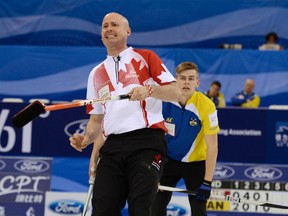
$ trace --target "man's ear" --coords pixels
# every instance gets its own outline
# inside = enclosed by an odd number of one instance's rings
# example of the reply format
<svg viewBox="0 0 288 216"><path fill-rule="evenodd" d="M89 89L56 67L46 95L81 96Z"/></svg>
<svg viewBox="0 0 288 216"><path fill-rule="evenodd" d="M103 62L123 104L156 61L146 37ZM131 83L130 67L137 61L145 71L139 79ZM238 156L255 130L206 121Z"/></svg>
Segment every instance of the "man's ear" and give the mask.
<svg viewBox="0 0 288 216"><path fill-rule="evenodd" d="M197 89L200 85L200 81L201 80L197 79L196 86Z"/></svg>
<svg viewBox="0 0 288 216"><path fill-rule="evenodd" d="M131 34L131 28L128 28L127 33L128 36L132 35Z"/></svg>

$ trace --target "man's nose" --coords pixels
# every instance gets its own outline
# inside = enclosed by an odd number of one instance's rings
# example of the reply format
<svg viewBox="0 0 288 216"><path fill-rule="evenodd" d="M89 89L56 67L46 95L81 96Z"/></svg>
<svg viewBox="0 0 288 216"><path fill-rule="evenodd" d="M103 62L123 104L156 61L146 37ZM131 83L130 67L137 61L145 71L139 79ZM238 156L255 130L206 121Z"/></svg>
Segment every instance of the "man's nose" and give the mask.
<svg viewBox="0 0 288 216"><path fill-rule="evenodd" d="M111 32L112 30L110 26L108 26L106 30L107 32Z"/></svg>
<svg viewBox="0 0 288 216"><path fill-rule="evenodd" d="M111 32L112 30L111 25L108 25L106 28L107 33L108 32Z"/></svg>

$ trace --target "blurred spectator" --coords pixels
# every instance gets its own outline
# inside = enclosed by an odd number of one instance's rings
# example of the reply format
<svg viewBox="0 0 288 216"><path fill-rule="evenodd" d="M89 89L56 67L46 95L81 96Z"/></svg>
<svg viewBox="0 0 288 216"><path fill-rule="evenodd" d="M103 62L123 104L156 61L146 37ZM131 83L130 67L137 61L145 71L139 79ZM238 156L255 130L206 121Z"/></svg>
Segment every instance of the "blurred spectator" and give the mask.
<svg viewBox="0 0 288 216"><path fill-rule="evenodd" d="M204 92L205 95L213 101L216 107L225 107L226 105L225 99L223 94L220 92L221 88L221 83L218 81L213 81L210 85L210 87L208 91Z"/></svg>
<svg viewBox="0 0 288 216"><path fill-rule="evenodd" d="M275 32L272 32L268 33L265 37L266 43L260 46L259 49L262 50L281 50L285 49L279 44L278 43L279 38L277 34Z"/></svg>
<svg viewBox="0 0 288 216"><path fill-rule="evenodd" d="M250 79L247 79L245 83L245 89L239 93L232 97L232 105L236 106L240 106L250 108L255 108L259 107L260 101L260 97L254 93L254 84L255 86L254 80Z"/></svg>

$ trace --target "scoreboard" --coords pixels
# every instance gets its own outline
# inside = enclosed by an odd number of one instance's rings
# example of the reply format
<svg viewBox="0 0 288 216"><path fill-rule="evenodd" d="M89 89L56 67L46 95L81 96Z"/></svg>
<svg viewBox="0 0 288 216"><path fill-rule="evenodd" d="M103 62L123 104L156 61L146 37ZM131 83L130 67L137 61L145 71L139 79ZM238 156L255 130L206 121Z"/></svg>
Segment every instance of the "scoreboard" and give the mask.
<svg viewBox="0 0 288 216"><path fill-rule="evenodd" d="M270 203L288 206L288 165L248 164L222 163L218 163L214 173L214 179L212 183L213 190L211 194L224 195L230 195L234 197L239 197L247 199L249 201L254 201L264 203ZM288 215L288 210L284 209L279 209L260 206L250 204L234 203L226 201L209 200L207 204L207 208L209 212L215 212L215 215L225 215L219 212L230 212L238 213L255 213L255 215L268 214Z"/></svg>

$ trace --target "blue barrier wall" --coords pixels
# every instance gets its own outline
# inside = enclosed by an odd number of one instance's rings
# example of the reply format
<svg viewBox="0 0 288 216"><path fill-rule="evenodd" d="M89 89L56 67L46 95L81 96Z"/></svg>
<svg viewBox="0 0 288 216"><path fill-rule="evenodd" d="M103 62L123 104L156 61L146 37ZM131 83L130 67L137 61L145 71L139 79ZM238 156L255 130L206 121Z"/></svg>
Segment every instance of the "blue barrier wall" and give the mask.
<svg viewBox="0 0 288 216"><path fill-rule="evenodd" d="M250 163L265 163L276 164L280 163L284 164L288 164L288 110L251 109L232 108L218 109L218 116L221 129L219 135L219 152L218 161Z"/></svg>
<svg viewBox="0 0 288 216"><path fill-rule="evenodd" d="M288 110L251 109L231 108L218 109L218 116L221 130L219 134L219 152L218 161L227 162L288 164ZM89 157L91 152L91 145L81 153L73 149L70 145L68 139L74 132L83 133L88 120L89 116L85 114L85 108L81 107L70 109L48 112L38 117L23 128L14 128L12 125L12 117L20 110L24 108L26 104L0 103L0 151L1 155L15 155L65 157Z"/></svg>
<svg viewBox="0 0 288 216"><path fill-rule="evenodd" d="M287 190L287 173L283 172L283 177L277 171L274 177L274 171L282 169L280 164L288 164L288 110L251 109L231 108L223 108L218 110L220 124L218 165L215 174L215 188L234 193L239 192L242 198L248 191L241 188L230 188L238 184L242 187L248 183L252 185L254 181L259 180L264 188L260 192L254 188L249 189L249 194L261 193L262 199L269 193L269 200L274 202L279 201L285 203ZM14 114L27 105L27 103L0 103L0 152L1 156L27 156L31 157L48 156L53 158L52 164L51 191L74 192L87 192L88 188L88 176L89 158L92 146L87 147L81 154L70 146L68 137L75 132L84 133L84 129L88 119L84 107L49 112L37 118L23 128L14 128L11 121ZM231 171L234 162L248 163L258 172L255 167L260 166L263 173L262 178L271 177L279 178L277 182L272 179L250 179L246 176L243 180L243 168L241 176L238 172L238 168ZM215 212L209 212L211 216L240 215L248 211L247 208L239 209L232 205L224 209L224 212L219 209L214 209L211 203L210 210L219 210ZM259 212L254 215L262 215L260 209L253 209L251 205L248 212ZM184 182L180 181L176 187L184 187ZM281 186L281 191L274 189L279 183ZM264 185L269 184L272 189L267 189ZM127 215L127 207L123 211L123 215ZM23 205L23 208L27 209L27 205ZM3 204L6 208L10 207ZM274 211L271 208L269 212ZM221 182L222 186L218 186Z"/></svg>

